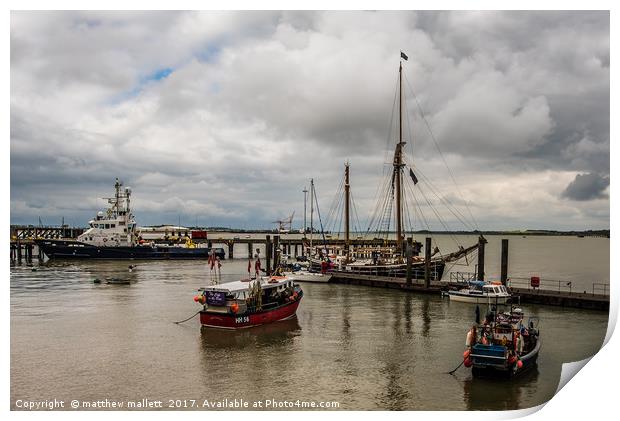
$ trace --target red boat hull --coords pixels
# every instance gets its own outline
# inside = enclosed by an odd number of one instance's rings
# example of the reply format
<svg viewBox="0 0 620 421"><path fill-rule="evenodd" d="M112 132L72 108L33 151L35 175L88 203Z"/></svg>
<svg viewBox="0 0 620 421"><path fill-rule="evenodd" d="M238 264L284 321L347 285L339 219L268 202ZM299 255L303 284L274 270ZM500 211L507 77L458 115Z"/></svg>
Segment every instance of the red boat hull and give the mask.
<svg viewBox="0 0 620 421"><path fill-rule="evenodd" d="M210 327L230 329L236 329L247 328L288 319L294 316L301 300L301 299L285 304L274 309L261 311L254 313L242 315L227 314L205 311L200 311L200 321L203 326Z"/></svg>

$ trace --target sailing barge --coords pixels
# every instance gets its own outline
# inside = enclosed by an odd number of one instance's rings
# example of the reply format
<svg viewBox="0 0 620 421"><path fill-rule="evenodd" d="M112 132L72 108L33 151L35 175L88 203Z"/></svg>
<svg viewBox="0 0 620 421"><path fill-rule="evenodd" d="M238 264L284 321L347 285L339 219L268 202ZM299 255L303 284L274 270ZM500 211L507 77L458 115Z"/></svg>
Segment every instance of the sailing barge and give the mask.
<svg viewBox="0 0 620 421"><path fill-rule="evenodd" d="M350 239L351 213L352 209L350 175L350 165L346 163L343 184L344 202L342 206L344 214L344 227L345 245L343 250L330 250L324 245L317 245L314 250L312 242L313 184L311 182L311 226L309 255L310 269L316 272L325 272L325 261L329 271L381 276L407 277L407 259L411 259L410 272L413 279L426 279L427 268L431 281L441 281L447 264L457 262L478 250L478 243L465 247L460 244L458 250L442 255L438 247L430 251L430 243L422 257L421 253L423 245L416 241L405 239L406 233L405 220L409 220L410 231L414 231L410 215L420 209L419 204L414 204L410 210L405 199L406 192L415 199L415 189L418 182L413 166L405 162L404 155L406 143L403 138L403 71L402 60L408 60L407 56L401 52L401 60L399 65L398 126L398 138L395 148L392 163L392 170L382 188L384 194L380 197L368 228L367 233L374 231L376 235L383 235L386 240L389 233L395 231L396 237L395 246L391 246L351 250ZM410 177L413 186L405 185ZM404 176L407 167L409 178ZM487 242L482 237L480 241Z"/></svg>

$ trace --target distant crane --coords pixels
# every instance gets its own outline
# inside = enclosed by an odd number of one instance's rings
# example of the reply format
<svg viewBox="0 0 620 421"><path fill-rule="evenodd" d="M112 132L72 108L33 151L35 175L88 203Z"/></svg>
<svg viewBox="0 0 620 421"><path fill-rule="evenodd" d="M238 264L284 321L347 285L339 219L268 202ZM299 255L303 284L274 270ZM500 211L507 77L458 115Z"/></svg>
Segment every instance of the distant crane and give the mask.
<svg viewBox="0 0 620 421"><path fill-rule="evenodd" d="M276 220L271 223L278 224L278 232L281 233L288 233L291 231L292 227L292 222L295 212L294 212L287 218L285 218L281 220Z"/></svg>

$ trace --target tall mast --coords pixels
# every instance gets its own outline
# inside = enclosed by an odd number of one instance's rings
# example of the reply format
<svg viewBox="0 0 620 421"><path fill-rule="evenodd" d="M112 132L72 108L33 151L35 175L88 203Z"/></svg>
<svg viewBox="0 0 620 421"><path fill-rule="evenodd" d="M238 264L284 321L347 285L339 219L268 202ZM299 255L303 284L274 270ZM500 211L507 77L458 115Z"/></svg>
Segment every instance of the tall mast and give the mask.
<svg viewBox="0 0 620 421"><path fill-rule="evenodd" d="M345 194L345 251L348 259L350 248L350 179L349 177L350 173L349 164L348 161L345 165L345 185L344 183Z"/></svg>
<svg viewBox="0 0 620 421"><path fill-rule="evenodd" d="M306 236L307 223L306 220L306 212L307 204L306 206L307 199L307 195L308 191L304 186L303 194L304 192L304 216L303 229L303 233L304 239Z"/></svg>
<svg viewBox="0 0 620 421"><path fill-rule="evenodd" d="M399 251L402 249L402 242L403 238L402 231L402 195L402 148L405 143L403 141L403 119L402 110L403 106L402 89L402 60L399 66L399 141L396 146L394 158L394 177L396 185L395 189L396 191L395 197L396 205L396 226L397 230L396 245L396 250Z"/></svg>
<svg viewBox="0 0 620 421"><path fill-rule="evenodd" d="M314 193L314 186L313 179L311 179L310 198L311 205L310 210L310 254L312 251L313 231L313 223Z"/></svg>

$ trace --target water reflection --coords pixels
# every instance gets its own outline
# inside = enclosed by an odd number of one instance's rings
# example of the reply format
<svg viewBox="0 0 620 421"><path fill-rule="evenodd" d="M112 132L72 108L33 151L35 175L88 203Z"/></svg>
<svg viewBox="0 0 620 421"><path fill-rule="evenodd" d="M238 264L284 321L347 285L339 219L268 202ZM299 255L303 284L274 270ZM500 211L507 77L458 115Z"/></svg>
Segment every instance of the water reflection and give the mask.
<svg viewBox="0 0 620 421"><path fill-rule="evenodd" d="M539 373L536 367L513 379L469 378L463 382L463 396L467 409L472 410L511 410L517 408L524 409L531 405L523 405L524 395L529 395L535 387Z"/></svg>
<svg viewBox="0 0 620 421"><path fill-rule="evenodd" d="M395 290L347 285L303 284L305 295L295 319L237 331L201 328L195 319L181 326L171 323L197 311L191 298L197 288L209 281L209 270L203 262L174 261L141 263L130 274L127 262L56 262L37 267L36 272L26 267L11 268L11 393L13 398L70 395L79 399L118 390L135 400L147 387L153 394L183 396L200 395L215 399L236 397L250 400L273 398L340 400L343 409L439 410L444 409L517 409L541 404L550 398L557 388L562 362L583 359L599 350L607 326L607 313L527 305L526 314L539 316L546 346L539 357L540 373L532 371L508 382L469 378L472 373L461 367L454 377L444 374L460 364L467 330L473 323L475 307L427 295L410 294ZM247 270L247 261L224 261L222 278L228 282ZM137 279L129 285L106 285L107 277ZM100 286L93 283L95 277L104 280ZM566 331L575 333L567 340Z"/></svg>
<svg viewBox="0 0 620 421"><path fill-rule="evenodd" d="M207 351L213 349L223 349L230 348L241 349L252 346L285 346L291 343L293 338L301 334L301 327L296 316L290 319L245 329L235 330L213 328L202 326L200 330L202 350Z"/></svg>
<svg viewBox="0 0 620 421"><path fill-rule="evenodd" d="M431 325L430 304L430 299L424 299L422 305L422 309L421 314L423 323L422 328L422 336L426 338L429 336L430 329Z"/></svg>

